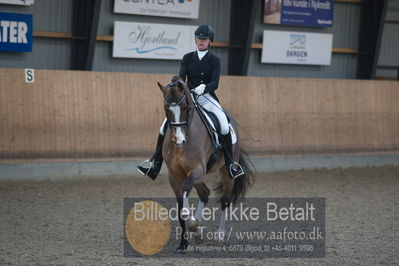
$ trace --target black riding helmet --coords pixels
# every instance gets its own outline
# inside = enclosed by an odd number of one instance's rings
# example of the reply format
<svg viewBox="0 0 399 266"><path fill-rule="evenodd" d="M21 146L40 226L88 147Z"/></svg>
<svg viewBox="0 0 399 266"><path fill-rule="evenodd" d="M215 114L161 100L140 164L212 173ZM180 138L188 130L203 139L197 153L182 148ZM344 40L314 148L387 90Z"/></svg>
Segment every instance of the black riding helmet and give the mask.
<svg viewBox="0 0 399 266"><path fill-rule="evenodd" d="M195 36L195 38L209 38L212 43L214 39L214 31L212 27L210 25L204 24L205 25L200 25L196 30L194 34Z"/></svg>

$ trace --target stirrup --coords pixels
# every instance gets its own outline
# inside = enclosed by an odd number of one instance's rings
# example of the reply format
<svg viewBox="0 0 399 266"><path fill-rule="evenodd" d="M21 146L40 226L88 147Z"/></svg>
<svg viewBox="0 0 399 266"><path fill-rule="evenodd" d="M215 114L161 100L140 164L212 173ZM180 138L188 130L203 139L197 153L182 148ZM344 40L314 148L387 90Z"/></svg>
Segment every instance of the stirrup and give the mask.
<svg viewBox="0 0 399 266"><path fill-rule="evenodd" d="M142 174L146 176L147 176L150 171L153 167L153 162L150 161L150 160L146 160L142 162L137 168L138 171ZM140 168L144 169L148 167L144 167L143 165L145 164L148 163L149 165L148 170L145 172L143 172Z"/></svg>
<svg viewBox="0 0 399 266"><path fill-rule="evenodd" d="M230 164L229 168L230 176L234 179L242 175L244 175L244 171L241 165L237 162L234 162ZM233 170L233 167L235 167L235 170ZM235 171L235 174L233 174L233 171Z"/></svg>

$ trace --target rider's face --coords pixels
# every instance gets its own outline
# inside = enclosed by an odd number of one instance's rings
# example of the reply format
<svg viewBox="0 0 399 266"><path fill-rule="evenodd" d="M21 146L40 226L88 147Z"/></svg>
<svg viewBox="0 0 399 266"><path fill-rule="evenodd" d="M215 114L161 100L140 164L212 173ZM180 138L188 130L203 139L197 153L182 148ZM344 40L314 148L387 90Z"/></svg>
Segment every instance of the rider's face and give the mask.
<svg viewBox="0 0 399 266"><path fill-rule="evenodd" d="M196 43L197 47L198 50L202 51L207 50L210 43L210 39L208 38L195 38Z"/></svg>

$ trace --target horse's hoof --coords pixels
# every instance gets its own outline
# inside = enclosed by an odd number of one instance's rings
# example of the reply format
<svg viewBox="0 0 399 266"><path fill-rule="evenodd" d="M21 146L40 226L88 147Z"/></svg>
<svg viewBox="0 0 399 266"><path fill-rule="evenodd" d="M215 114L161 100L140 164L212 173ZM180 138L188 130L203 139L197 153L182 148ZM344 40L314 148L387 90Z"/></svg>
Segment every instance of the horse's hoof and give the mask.
<svg viewBox="0 0 399 266"><path fill-rule="evenodd" d="M186 254L186 250L184 249L182 249L178 248L175 252L176 255L185 255Z"/></svg>
<svg viewBox="0 0 399 266"><path fill-rule="evenodd" d="M195 217L191 216L186 222L187 228L190 232L194 232L197 231L198 227L199 227L199 223L197 219Z"/></svg>

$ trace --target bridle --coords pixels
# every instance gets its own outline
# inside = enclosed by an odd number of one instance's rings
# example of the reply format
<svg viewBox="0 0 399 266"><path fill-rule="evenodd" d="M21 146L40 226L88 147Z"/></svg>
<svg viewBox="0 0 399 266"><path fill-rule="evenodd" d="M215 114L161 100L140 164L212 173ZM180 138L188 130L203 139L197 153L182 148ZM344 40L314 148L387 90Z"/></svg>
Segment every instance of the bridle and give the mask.
<svg viewBox="0 0 399 266"><path fill-rule="evenodd" d="M191 106L190 105L186 98L186 93L184 93L177 103L173 102L174 103L170 103L164 96L164 104L166 107L175 106L180 106L183 102L185 100L188 107L187 112L187 116L186 114L187 119L186 121L178 122L171 122L167 115L166 113L166 115L169 124L173 127L182 127L184 126L188 128L190 126L193 116L193 109L195 109ZM179 85L175 82L171 82L166 86L170 88Z"/></svg>

